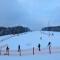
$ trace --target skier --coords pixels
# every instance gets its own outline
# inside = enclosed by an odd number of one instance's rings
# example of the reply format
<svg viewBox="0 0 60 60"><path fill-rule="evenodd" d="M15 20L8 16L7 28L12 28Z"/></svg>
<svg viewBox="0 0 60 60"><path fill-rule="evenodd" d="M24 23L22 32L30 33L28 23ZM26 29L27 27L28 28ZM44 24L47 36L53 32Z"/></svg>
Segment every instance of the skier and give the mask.
<svg viewBox="0 0 60 60"><path fill-rule="evenodd" d="M49 42L48 44L49 50L50 55L51 53L51 42Z"/></svg>
<svg viewBox="0 0 60 60"><path fill-rule="evenodd" d="M21 49L19 44L18 47L18 52L20 52L20 57L21 55Z"/></svg>
<svg viewBox="0 0 60 60"><path fill-rule="evenodd" d="M39 52L41 49L40 48L41 46L39 42L38 46Z"/></svg>
<svg viewBox="0 0 60 60"><path fill-rule="evenodd" d="M20 50L20 45L18 45L18 53Z"/></svg>
<svg viewBox="0 0 60 60"><path fill-rule="evenodd" d="M6 54L9 55L9 47L7 45L6 50Z"/></svg>

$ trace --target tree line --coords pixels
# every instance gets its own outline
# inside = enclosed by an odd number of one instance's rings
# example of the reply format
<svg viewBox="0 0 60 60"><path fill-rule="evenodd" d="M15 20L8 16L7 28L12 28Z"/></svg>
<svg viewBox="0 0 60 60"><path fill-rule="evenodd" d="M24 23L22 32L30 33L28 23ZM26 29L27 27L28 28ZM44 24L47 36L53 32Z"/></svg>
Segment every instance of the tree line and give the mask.
<svg viewBox="0 0 60 60"><path fill-rule="evenodd" d="M17 34L26 32L31 31L29 28L21 26L16 26L14 27L0 27L0 36L12 34Z"/></svg>
<svg viewBox="0 0 60 60"><path fill-rule="evenodd" d="M53 31L60 32L60 26L49 26L51 27L45 27L41 29L44 31Z"/></svg>

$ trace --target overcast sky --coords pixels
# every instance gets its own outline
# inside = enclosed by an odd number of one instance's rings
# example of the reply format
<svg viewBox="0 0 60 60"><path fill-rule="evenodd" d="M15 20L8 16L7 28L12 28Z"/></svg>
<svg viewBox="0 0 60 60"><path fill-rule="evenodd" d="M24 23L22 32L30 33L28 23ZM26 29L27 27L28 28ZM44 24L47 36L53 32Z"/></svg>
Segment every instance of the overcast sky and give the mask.
<svg viewBox="0 0 60 60"><path fill-rule="evenodd" d="M49 25L52 25L50 26L55 25L60 25L60 0L0 0L0 26L10 26L21 25L29 27L31 29L36 30L40 30L40 27L43 27L48 26L48 21L50 22Z"/></svg>

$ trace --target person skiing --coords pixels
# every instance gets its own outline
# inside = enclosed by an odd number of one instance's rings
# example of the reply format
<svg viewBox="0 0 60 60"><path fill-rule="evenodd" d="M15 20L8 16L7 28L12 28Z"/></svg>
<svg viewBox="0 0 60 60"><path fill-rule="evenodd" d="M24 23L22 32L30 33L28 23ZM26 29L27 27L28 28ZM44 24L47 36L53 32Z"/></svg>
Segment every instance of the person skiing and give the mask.
<svg viewBox="0 0 60 60"><path fill-rule="evenodd" d="M49 50L50 55L51 53L51 42L49 42L48 44Z"/></svg>
<svg viewBox="0 0 60 60"><path fill-rule="evenodd" d="M39 42L38 46L39 52L41 49L40 48L41 46Z"/></svg>
<svg viewBox="0 0 60 60"><path fill-rule="evenodd" d="M18 51L20 54L21 57L21 49L19 44L18 47Z"/></svg>
<svg viewBox="0 0 60 60"><path fill-rule="evenodd" d="M18 53L20 50L20 45L18 45Z"/></svg>
<svg viewBox="0 0 60 60"><path fill-rule="evenodd" d="M6 50L6 54L9 55L9 47L7 45Z"/></svg>

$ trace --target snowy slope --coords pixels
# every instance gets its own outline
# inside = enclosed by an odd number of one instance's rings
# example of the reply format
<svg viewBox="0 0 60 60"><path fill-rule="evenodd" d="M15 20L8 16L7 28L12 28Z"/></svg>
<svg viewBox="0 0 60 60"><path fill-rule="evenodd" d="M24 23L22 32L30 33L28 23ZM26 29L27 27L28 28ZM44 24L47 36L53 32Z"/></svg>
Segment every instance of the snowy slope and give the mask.
<svg viewBox="0 0 60 60"><path fill-rule="evenodd" d="M29 32L24 34L19 34L19 35L6 35L6 36L2 36L0 37L0 46L2 46L8 44L9 48L12 50L17 50L19 44L21 45L21 49L29 49L32 48L34 46L36 49L39 42L41 44L41 49L46 48L47 50L48 46L47 45L50 40L52 44L52 47L60 47L60 40L59 39L60 39L60 32L50 32L51 35L49 37L49 32L46 31L41 33L40 31L33 31L33 32ZM38 59L39 60L39 59L42 59L45 60L45 59L47 60L50 59L50 60L57 59L58 58L58 60L60 59L59 55L60 56L60 53L57 54L52 54L50 55L50 54L43 54L41 55L41 54L39 55L32 56L31 54L30 56L21 56L21 57L16 57L16 59L23 59L24 60L24 58L23 57L25 57L26 60L28 60L30 58L30 60L33 60L34 59L34 60L37 60ZM9 58L12 59L12 58L14 59L13 57L10 56L10 57L7 57L9 59ZM2 57L7 58L3 56L1 57L2 60ZM39 38L42 37L42 40ZM52 37L52 33L54 34ZM3 50L4 48L2 48ZM11 58L10 57L11 57ZM55 57L55 58L54 58Z"/></svg>
<svg viewBox="0 0 60 60"><path fill-rule="evenodd" d="M42 32L42 35L41 32L39 31L33 31L35 32L30 32L23 34L15 35L11 35L1 36L0 38L0 45L3 45L8 44L10 48L11 46L11 49L17 49L17 47L20 43L21 47L22 48L24 49L31 48L34 46L37 47L38 43L42 44L41 45L41 48L45 47L46 48L49 41L50 40L52 44L52 46L60 46L60 39L59 41L60 37L60 33L58 32L53 32L54 36L50 35L50 38L48 34L50 34L47 32ZM42 41L40 38L42 36ZM50 32L51 35L53 33L51 32ZM1 42L2 39L4 41Z"/></svg>

